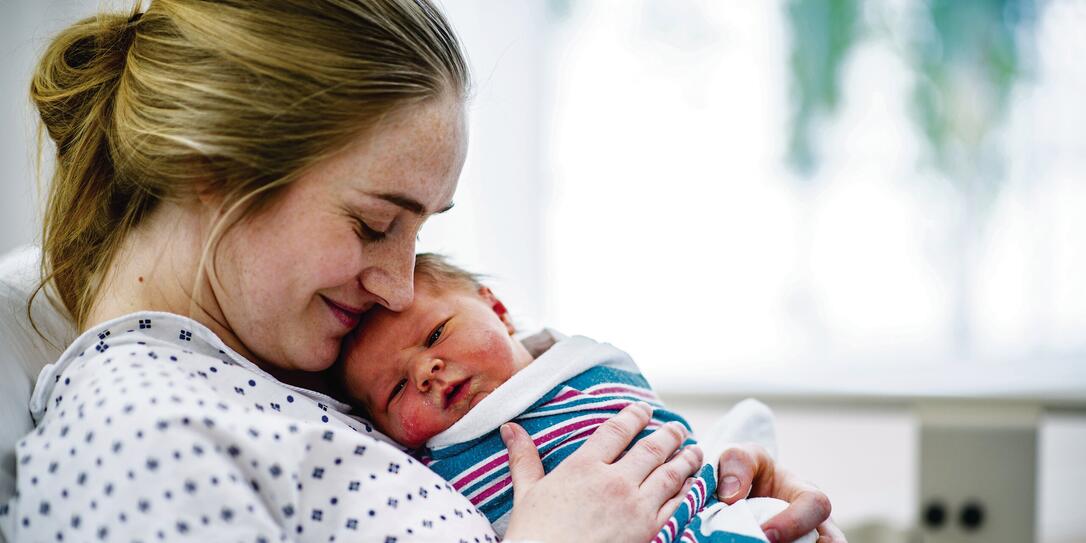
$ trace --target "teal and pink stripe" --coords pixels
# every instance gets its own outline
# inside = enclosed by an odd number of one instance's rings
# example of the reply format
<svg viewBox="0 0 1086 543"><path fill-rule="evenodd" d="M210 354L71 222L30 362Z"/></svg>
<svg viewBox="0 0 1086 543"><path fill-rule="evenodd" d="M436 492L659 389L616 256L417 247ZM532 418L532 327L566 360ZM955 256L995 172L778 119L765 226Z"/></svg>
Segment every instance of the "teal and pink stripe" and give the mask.
<svg viewBox="0 0 1086 543"><path fill-rule="evenodd" d="M527 430L540 453L545 470L549 472L572 454L606 421L633 402L646 401L655 406L653 419L639 437L643 438L669 421L679 421L689 428L682 418L665 408L640 374L609 367L596 366L559 385L544 395L531 408L512 419ZM445 478L494 523L512 509L512 482L509 472L508 454L496 428L483 436L469 442L421 452L420 460ZM694 515L712 501L715 490L715 473L712 466L704 466L676 513L668 521L654 540L659 543L673 543L695 533L687 529Z"/></svg>

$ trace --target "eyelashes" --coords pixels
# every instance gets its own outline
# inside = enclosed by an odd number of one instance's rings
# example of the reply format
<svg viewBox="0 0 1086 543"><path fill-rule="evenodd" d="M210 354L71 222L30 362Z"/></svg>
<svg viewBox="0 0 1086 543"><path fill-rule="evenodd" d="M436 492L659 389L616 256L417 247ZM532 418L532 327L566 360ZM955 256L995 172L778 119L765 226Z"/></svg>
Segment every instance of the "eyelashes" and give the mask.
<svg viewBox="0 0 1086 543"><path fill-rule="evenodd" d="M425 342L425 347L430 347L439 340L441 336L446 325L447 321L443 322L437 327L432 331Z"/></svg>
<svg viewBox="0 0 1086 543"><path fill-rule="evenodd" d="M373 228L360 219L355 218L355 221L358 227L356 232L360 239L367 241L374 242L383 240L387 237L387 232L380 231Z"/></svg>
<svg viewBox="0 0 1086 543"><path fill-rule="evenodd" d="M389 399L389 403L406 387L407 381L406 379L401 379L393 388L390 394Z"/></svg>

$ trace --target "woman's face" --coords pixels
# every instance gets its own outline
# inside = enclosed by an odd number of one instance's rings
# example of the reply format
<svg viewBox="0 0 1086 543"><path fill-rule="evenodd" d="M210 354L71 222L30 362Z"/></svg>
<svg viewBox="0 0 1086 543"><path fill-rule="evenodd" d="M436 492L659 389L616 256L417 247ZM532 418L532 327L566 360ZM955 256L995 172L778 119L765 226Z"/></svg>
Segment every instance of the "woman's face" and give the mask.
<svg viewBox="0 0 1086 543"><path fill-rule="evenodd" d="M375 129L353 141L344 151L316 165L285 189L268 208L240 222L223 237L216 256L217 279L210 284L225 325L259 362L289 370L319 371L328 368L337 358L341 340L358 322L360 315L376 303L398 312L413 300L412 275L416 236L428 216L449 209L465 157L467 140L463 103L456 99L433 100L387 116Z"/></svg>

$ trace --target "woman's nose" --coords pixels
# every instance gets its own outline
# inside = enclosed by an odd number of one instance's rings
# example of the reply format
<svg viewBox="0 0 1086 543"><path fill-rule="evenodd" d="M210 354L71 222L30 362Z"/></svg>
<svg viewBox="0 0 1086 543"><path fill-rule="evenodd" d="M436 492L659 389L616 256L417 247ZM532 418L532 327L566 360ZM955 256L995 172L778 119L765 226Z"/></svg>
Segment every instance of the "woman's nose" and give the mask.
<svg viewBox="0 0 1086 543"><path fill-rule="evenodd" d="M417 387L420 392L428 392L431 387L438 378L440 372L444 369L445 365L441 359L424 357L417 365L416 370L415 382Z"/></svg>
<svg viewBox="0 0 1086 543"><path fill-rule="evenodd" d="M382 305L393 311L399 312L407 308L413 299L414 244L412 239L408 247L396 247L380 252L369 254L371 260L359 276L360 287L378 297Z"/></svg>

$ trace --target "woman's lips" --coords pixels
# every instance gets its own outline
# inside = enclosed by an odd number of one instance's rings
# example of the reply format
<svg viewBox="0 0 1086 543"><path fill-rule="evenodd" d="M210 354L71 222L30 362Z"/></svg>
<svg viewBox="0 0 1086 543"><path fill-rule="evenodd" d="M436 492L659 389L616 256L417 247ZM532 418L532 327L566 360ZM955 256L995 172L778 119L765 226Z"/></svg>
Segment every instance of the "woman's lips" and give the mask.
<svg viewBox="0 0 1086 543"><path fill-rule="evenodd" d="M330 309L333 315L341 323L348 329L353 329L358 323L361 317L362 310L351 310L354 308L349 308L336 303L321 295L323 300Z"/></svg>

